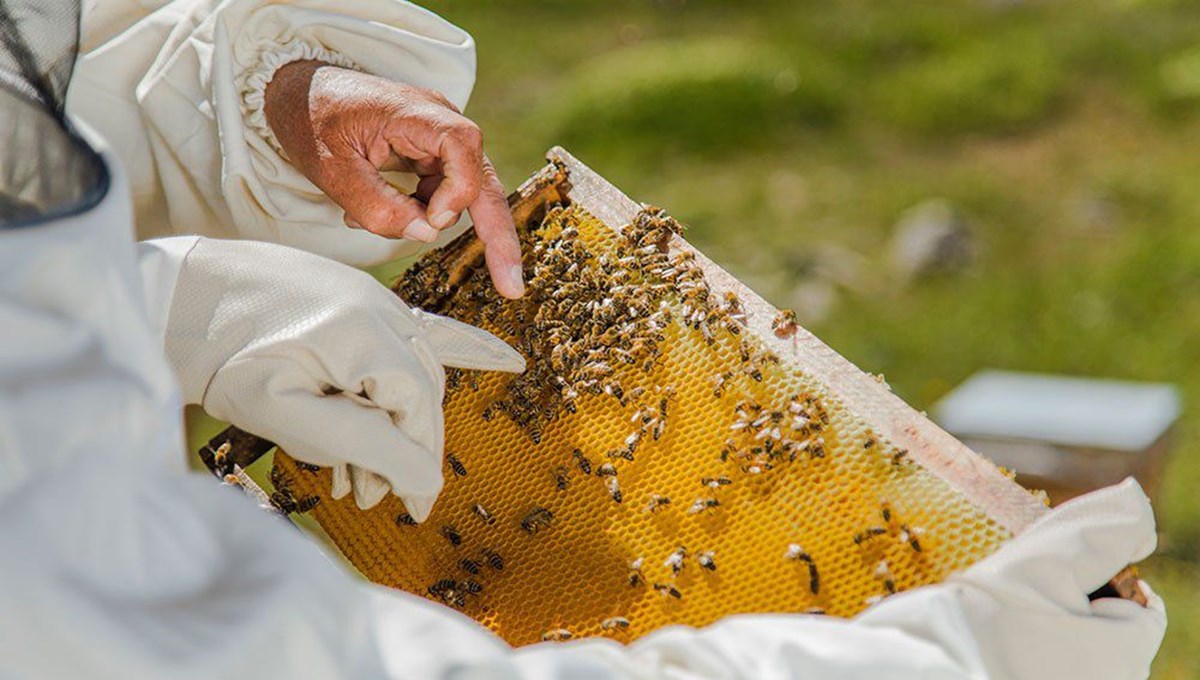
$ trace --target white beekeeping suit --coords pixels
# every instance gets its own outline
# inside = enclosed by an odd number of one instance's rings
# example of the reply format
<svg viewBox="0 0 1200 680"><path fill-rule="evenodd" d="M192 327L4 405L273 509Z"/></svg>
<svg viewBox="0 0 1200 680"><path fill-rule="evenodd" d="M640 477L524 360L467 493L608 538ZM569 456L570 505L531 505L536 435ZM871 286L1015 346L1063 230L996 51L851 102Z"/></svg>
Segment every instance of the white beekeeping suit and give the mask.
<svg viewBox="0 0 1200 680"><path fill-rule="evenodd" d="M260 349L329 367L329 381L357 381L322 336L326 318L297 303L329 304L302 280L311 277L352 287L360 301L336 321L340 339L368 349L381 323L404 340L405 385L441 375L431 361L470 363L515 370L504 350L476 332L410 312L344 266L280 246L179 238L134 245L131 187L142 212L164 201L167 215L225 211L196 172L195 158L215 159L218 183L230 174L218 100L190 100L183 80L163 90L193 105L174 109L182 127L109 128L126 162L154 163L128 183L117 155L91 132L77 139L57 122L63 75L35 79L0 50L0 110L8 126L0 148L0 647L0 678L266 678L270 677L452 679L846 678L1144 678L1166 627L1162 602L1146 588L1149 605L1086 597L1121 567L1154 551L1154 522L1147 499L1132 480L1060 507L984 562L940 584L889 598L853 621L783 614L733 616L705 629L667 628L625 647L604 639L542 644L514 650L463 615L420 598L359 582L321 556L301 535L207 476L186 473L180 430L180 378L185 395L200 381L245 380L216 349L238 334L240 364L264 366ZM197 25L245 27L260 2L177 3L153 13L118 2L105 4L108 18L101 45L132 21L164 25L160 42L140 41L126 58L145 65L190 62L198 84L234 61L221 30L198 31ZM425 41L403 21L431 27L437 20L404 4L376 2L382 27L345 30L398 31L376 64L405 55L420 61ZM309 31L322 36L321 23L356 27L339 3L275 6L274 27L320 15ZM54 15L39 16L35 9L17 25L70 35ZM238 299L242 289L271 288L270 313ZM437 479L424 487L395 472L396 493L436 494ZM212 334L190 327L205 306L215 309ZM136 103L112 101L136 120L151 116ZM138 71L113 64L114 78ZM300 375L278 364L279 380ZM265 271L235 264L249 256ZM0 41L9 52L12 32L0 32ZM165 191L167 173L182 183Z"/></svg>
<svg viewBox="0 0 1200 680"><path fill-rule="evenodd" d="M91 0L85 2L81 54L68 97L67 110L93 127L110 143L129 174L138 234L142 238L182 234L255 239L288 245L363 267L415 251L413 244L343 227L342 211L283 157L263 116L263 91L278 66L299 59L318 59L438 91L461 110L465 106L475 80L475 49L470 35L420 7L397 0L302 0L278 3L261 0L177 0L173 1Z"/></svg>

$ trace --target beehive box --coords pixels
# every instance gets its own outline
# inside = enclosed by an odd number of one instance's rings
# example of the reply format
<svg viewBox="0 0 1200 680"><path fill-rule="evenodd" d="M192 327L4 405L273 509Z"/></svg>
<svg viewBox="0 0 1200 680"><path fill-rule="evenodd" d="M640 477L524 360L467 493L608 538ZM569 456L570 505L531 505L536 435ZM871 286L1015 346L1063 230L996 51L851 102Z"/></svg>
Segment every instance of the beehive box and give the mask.
<svg viewBox="0 0 1200 680"><path fill-rule="evenodd" d="M448 370L446 399L446 486L428 521L417 526L393 496L369 511L329 497L330 473L277 454L272 475L277 506L311 514L341 552L366 578L438 600L475 618L515 645L598 634L628 641L670 623L704 625L733 612L794 612L850 617L893 593L938 581L986 556L1045 511L1044 497L1029 492L895 397L881 379L866 375L692 248L665 212L635 203L563 150L549 152L550 164L524 184L510 200L524 245L528 294L520 301L501 300L490 285L479 243L470 233L422 259L396 285L408 303L489 329L521 351L530 365L523 376ZM261 454L268 446L249 438L237 448Z"/></svg>

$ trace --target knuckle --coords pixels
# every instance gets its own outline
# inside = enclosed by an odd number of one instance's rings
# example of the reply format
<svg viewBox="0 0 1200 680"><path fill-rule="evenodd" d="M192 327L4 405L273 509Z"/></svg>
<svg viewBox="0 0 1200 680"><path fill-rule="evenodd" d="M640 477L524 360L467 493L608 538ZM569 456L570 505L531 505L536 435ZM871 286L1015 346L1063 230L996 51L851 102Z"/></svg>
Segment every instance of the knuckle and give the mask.
<svg viewBox="0 0 1200 680"><path fill-rule="evenodd" d="M480 127L472 121L464 118L454 124L452 128L452 133L457 139L461 143L473 150L482 149L483 143L483 133Z"/></svg>
<svg viewBox="0 0 1200 680"><path fill-rule="evenodd" d="M373 231L390 227L393 220L393 211L386 206L377 204L363 208L361 212L361 219L358 221L366 228Z"/></svg>

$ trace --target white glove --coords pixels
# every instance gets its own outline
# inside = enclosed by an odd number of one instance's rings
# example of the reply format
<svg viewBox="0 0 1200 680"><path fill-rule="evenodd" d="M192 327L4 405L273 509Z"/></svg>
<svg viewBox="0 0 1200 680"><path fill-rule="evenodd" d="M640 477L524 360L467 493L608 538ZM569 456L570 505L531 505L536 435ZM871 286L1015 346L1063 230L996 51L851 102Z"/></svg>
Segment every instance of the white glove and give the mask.
<svg viewBox="0 0 1200 680"><path fill-rule="evenodd" d="M937 641L944 647L961 650L955 656L975 655L990 679L1068 678L1145 679L1165 633L1166 614L1163 602L1143 581L1138 584L1147 598L1147 606L1112 597L1089 602L1088 595L1103 586L1120 570L1153 554L1156 544L1155 522L1149 501L1133 478L1065 503L1032 525L990 557L939 585L891 598L858 618L858 623L874 626L896 627L918 637ZM946 643L968 632L968 638Z"/></svg>
<svg viewBox="0 0 1200 680"><path fill-rule="evenodd" d="M522 372L525 361L517 352L487 332L453 320L411 309L367 274L328 259L283 246L247 241L227 241L199 238L184 257L166 325L166 354L177 373L186 403L200 404L211 414L270 440L300 460L334 468L334 497L342 497L353 487L359 508L371 508L391 491L401 498L409 512L418 522L426 518L442 486L444 366Z"/></svg>

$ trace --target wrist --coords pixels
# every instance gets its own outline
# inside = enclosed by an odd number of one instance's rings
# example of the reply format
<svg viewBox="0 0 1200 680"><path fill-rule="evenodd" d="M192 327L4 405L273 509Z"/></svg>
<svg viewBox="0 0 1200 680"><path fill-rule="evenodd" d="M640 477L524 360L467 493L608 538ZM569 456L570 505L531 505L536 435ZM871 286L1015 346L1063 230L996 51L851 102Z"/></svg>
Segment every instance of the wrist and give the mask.
<svg viewBox="0 0 1200 680"><path fill-rule="evenodd" d="M275 131L285 134L296 124L288 119L289 105L297 118L307 118L307 85L313 71L321 67L334 67L358 70L358 65L346 56L307 39L293 38L282 43L268 42L262 45L252 62L238 78L243 115L248 128L280 155L286 157L286 151ZM271 95L274 119L284 119L273 123L268 119L267 108L268 89L272 90Z"/></svg>

